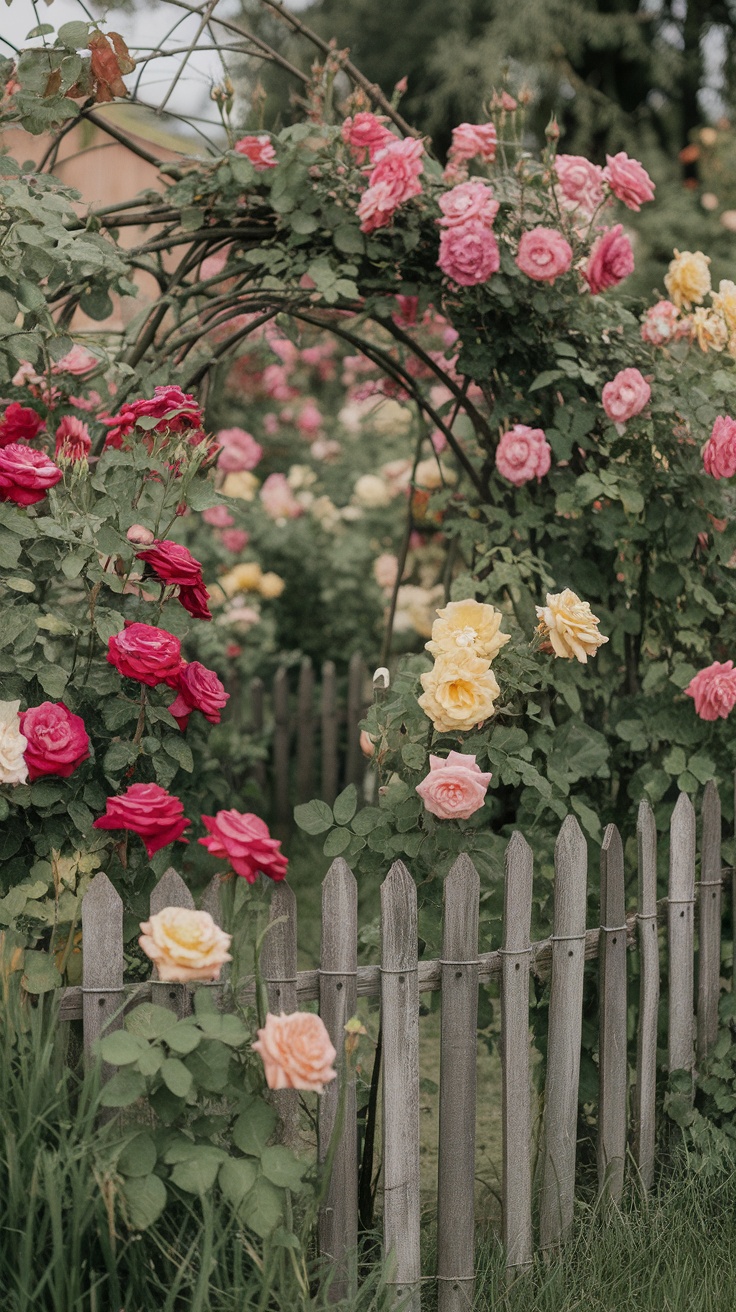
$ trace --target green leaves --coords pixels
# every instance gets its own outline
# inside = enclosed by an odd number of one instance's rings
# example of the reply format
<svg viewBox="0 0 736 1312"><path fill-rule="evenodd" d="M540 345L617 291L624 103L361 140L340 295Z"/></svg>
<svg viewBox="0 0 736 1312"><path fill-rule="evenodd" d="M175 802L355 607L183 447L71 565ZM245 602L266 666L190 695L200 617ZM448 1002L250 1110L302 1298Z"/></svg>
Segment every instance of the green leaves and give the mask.
<svg viewBox="0 0 736 1312"><path fill-rule="evenodd" d="M299 828L310 834L315 835L322 833L331 828L333 821L333 811L326 803L318 800L294 807L294 819Z"/></svg>

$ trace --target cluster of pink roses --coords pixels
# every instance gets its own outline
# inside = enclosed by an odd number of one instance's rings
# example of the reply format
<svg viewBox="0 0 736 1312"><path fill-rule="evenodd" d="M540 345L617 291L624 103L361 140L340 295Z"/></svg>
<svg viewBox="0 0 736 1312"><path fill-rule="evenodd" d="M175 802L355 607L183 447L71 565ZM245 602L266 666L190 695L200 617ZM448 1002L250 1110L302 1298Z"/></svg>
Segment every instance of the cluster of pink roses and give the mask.
<svg viewBox="0 0 736 1312"><path fill-rule="evenodd" d="M423 170L424 145L421 141L411 138L394 139L375 154L368 179L368 187L361 198L357 211L362 232L369 233L390 224L397 209L422 191L419 178Z"/></svg>

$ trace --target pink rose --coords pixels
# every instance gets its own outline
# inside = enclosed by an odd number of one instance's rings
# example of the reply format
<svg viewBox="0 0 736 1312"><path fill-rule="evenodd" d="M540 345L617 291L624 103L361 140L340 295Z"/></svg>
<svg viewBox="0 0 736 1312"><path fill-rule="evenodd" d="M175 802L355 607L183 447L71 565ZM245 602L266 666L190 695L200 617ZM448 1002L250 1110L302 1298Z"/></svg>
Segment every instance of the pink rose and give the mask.
<svg viewBox="0 0 736 1312"><path fill-rule="evenodd" d="M413 197L420 194L422 189L419 179L423 169L422 157L424 153L423 143L417 139L407 138L394 141L378 153L368 180L368 187L359 204L357 214L361 221L361 231L368 233L391 223L396 209Z"/></svg>
<svg viewBox="0 0 736 1312"><path fill-rule="evenodd" d="M603 172L603 178L608 184L614 195L633 211L639 211L642 204L653 200L655 188L649 175L639 162L628 157L624 151L612 156L606 155L607 167Z"/></svg>
<svg viewBox="0 0 736 1312"><path fill-rule="evenodd" d="M462 123L453 129L451 146L448 152L448 159L455 164L460 164L476 158L489 163L495 160L497 141L497 132L493 123L479 124Z"/></svg>
<svg viewBox="0 0 736 1312"><path fill-rule="evenodd" d="M483 807L486 793L492 774L481 772L474 755L451 751L446 759L430 755L430 772L416 789L427 811L442 819L467 819Z"/></svg>
<svg viewBox="0 0 736 1312"><path fill-rule="evenodd" d="M521 486L535 477L539 480L549 471L551 463L551 449L543 430L532 428L522 424L516 424L513 428L502 435L497 448L495 459L496 467L501 475L516 486Z"/></svg>
<svg viewBox="0 0 736 1312"><path fill-rule="evenodd" d="M485 224L475 219L461 225L446 228L441 232L438 265L450 280L461 286L471 286L485 283L492 274L498 271L500 264L499 249L494 235Z"/></svg>
<svg viewBox="0 0 736 1312"><path fill-rule="evenodd" d="M97 356L80 344L75 344L69 352L58 361L52 364L52 373L56 374L65 373L77 376L84 375L97 366L100 362Z"/></svg>
<svg viewBox="0 0 736 1312"><path fill-rule="evenodd" d="M20 731L28 741L24 754L31 782L45 775L68 777L90 756L90 743L82 718L70 712L64 703L45 702L22 713L19 718Z"/></svg>
<svg viewBox="0 0 736 1312"><path fill-rule="evenodd" d="M221 528L229 528L235 522L233 517L224 505L217 505L204 510L202 514L203 521L214 527Z"/></svg>
<svg viewBox="0 0 736 1312"><path fill-rule="evenodd" d="M572 155L558 155L555 160L555 169L558 181L558 195L563 209L568 210L578 209L588 216L592 215L604 199L603 183L603 170L583 157Z"/></svg>
<svg viewBox="0 0 736 1312"><path fill-rule="evenodd" d="M322 413L314 400L307 398L297 417L296 424L299 431L304 437L311 439L323 430L324 420Z"/></svg>
<svg viewBox="0 0 736 1312"><path fill-rule="evenodd" d="M138 835L144 843L149 859L157 851L176 840L189 841L182 838L183 831L192 823L183 815L183 805L179 798L170 794L157 784L132 784L125 793L107 799L105 814L94 822L93 828L109 830L128 830Z"/></svg>
<svg viewBox="0 0 736 1312"><path fill-rule="evenodd" d="M623 227L619 224L601 234L593 245L587 266L583 273L592 294L596 295L618 284L634 271L634 259L630 241L623 231Z"/></svg>
<svg viewBox="0 0 736 1312"><path fill-rule="evenodd" d="M295 1012L288 1015L282 1012L278 1017L268 1012L264 1027L258 1030L258 1039L252 1046L263 1060L265 1079L270 1090L292 1089L322 1093L325 1085L335 1078L337 1073L333 1066L337 1055L322 1018L312 1012Z"/></svg>
<svg viewBox="0 0 736 1312"><path fill-rule="evenodd" d="M28 506L44 499L49 489L62 479L62 471L46 454L26 445L14 442L0 449L0 501L11 501L20 506Z"/></svg>
<svg viewBox="0 0 736 1312"><path fill-rule="evenodd" d="M343 141L347 144L358 163L363 163L367 157L372 162L379 151L397 140L392 132L383 125L389 121L385 116L363 111L345 119L342 125L341 133Z"/></svg>
<svg viewBox="0 0 736 1312"><path fill-rule="evenodd" d="M295 398L299 394L297 389L290 385L288 381L288 370L281 364L267 365L263 372L262 381L266 394L273 399L279 401L287 401Z"/></svg>
<svg viewBox="0 0 736 1312"><path fill-rule="evenodd" d="M177 697L168 709L177 721L181 729L185 729L192 710L199 710L211 724L220 724L221 717L220 712L230 697L216 673L196 660L183 665L178 674L175 685Z"/></svg>
<svg viewBox="0 0 736 1312"><path fill-rule="evenodd" d="M661 300L647 310L641 329L641 339L652 345L659 346L663 345L677 336L679 310L673 303L667 300Z"/></svg>
<svg viewBox="0 0 736 1312"><path fill-rule="evenodd" d="M271 838L268 828L263 820L251 813L242 813L232 809L219 811L215 817L202 815L202 821L209 832L207 836L198 840L215 857L226 859L235 872L246 879L248 883L254 883L259 872L278 882L285 878L289 860L280 852L281 842Z"/></svg>
<svg viewBox="0 0 736 1312"><path fill-rule="evenodd" d="M55 456L74 462L81 460L87 456L91 448L91 438L86 424L75 416L68 415L63 417L56 431L55 440Z"/></svg>
<svg viewBox="0 0 736 1312"><path fill-rule="evenodd" d="M107 659L122 675L136 680L153 688L162 682L173 686L182 664L180 639L164 630L138 622L127 622L125 627L119 634L109 637Z"/></svg>
<svg viewBox="0 0 736 1312"><path fill-rule="evenodd" d="M246 530L235 528L229 528L222 531L220 538L225 549L233 554L240 554L248 544L250 538L249 534Z"/></svg>
<svg viewBox="0 0 736 1312"><path fill-rule="evenodd" d="M606 415L613 423L622 424L641 412L651 398L651 387L637 368L626 368L618 373L615 378L604 385L602 392L602 402Z"/></svg>
<svg viewBox="0 0 736 1312"><path fill-rule="evenodd" d="M6 447L11 444L32 441L44 426L44 421L33 408L21 406L19 402L12 402L6 408L0 420L0 448Z"/></svg>
<svg viewBox="0 0 736 1312"><path fill-rule="evenodd" d="M465 224L468 220L476 220L489 226L493 224L500 205L494 198L489 185L482 181L472 180L456 186L439 197L439 204L443 217L438 221L441 226L447 228Z"/></svg>
<svg viewBox="0 0 736 1312"><path fill-rule="evenodd" d="M221 447L217 462L218 467L226 472L239 472L254 469L259 462L263 454L263 448L248 432L238 427L220 430L216 435L216 441Z"/></svg>
<svg viewBox="0 0 736 1312"><path fill-rule="evenodd" d="M236 142L233 148L236 153L246 156L254 166L256 171L263 171L276 166L278 162L274 148L268 136L263 134L261 135L247 135Z"/></svg>
<svg viewBox="0 0 736 1312"><path fill-rule="evenodd" d="M151 530L140 524L133 524L127 531L126 536L127 540L136 545L151 545L155 540L154 534Z"/></svg>
<svg viewBox="0 0 736 1312"><path fill-rule="evenodd" d="M534 280L551 283L570 269L572 261L572 249L560 232L555 229L538 227L522 234L516 259L516 263L520 270Z"/></svg>
<svg viewBox="0 0 736 1312"><path fill-rule="evenodd" d="M296 499L286 478L282 473L273 473L267 477L262 486L259 494L265 510L269 517L275 520L299 517L303 512L303 507Z"/></svg>
<svg viewBox="0 0 736 1312"><path fill-rule="evenodd" d="M724 663L715 662L694 676L686 688L685 693L694 699L696 713L704 720L713 721L720 717L726 719L736 703L736 673L732 659Z"/></svg>
<svg viewBox="0 0 736 1312"><path fill-rule="evenodd" d="M736 422L729 416L718 416L714 423L711 434L703 451L703 460L705 471L715 479L730 478L736 474Z"/></svg>

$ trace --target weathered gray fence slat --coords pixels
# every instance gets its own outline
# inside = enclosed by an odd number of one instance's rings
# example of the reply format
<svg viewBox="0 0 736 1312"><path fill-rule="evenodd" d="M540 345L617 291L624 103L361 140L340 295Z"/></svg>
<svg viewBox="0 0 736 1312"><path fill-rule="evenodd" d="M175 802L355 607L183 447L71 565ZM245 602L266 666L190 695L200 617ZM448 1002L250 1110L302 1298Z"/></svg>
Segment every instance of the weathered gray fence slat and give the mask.
<svg viewBox="0 0 736 1312"><path fill-rule="evenodd" d="M478 934L480 879L468 855L459 855L444 883L442 957L437 1241L438 1312L468 1312L474 1302L475 1211L474 1205L478 984Z"/></svg>
<svg viewBox="0 0 736 1312"><path fill-rule="evenodd" d="M531 1266L533 1254L531 1152L531 1111L529 1033L529 973L531 954L530 937L533 879L533 853L519 832L513 834L506 850L502 953L501 1007L503 1239L507 1265L511 1270Z"/></svg>
<svg viewBox="0 0 736 1312"><path fill-rule="evenodd" d="M551 989L549 1011L542 1178L540 1204L540 1244L544 1250L564 1240L573 1220L578 1092L581 1044L586 908L587 858L586 842L575 818L569 814L562 825L555 849L554 921Z"/></svg>
<svg viewBox="0 0 736 1312"><path fill-rule="evenodd" d="M334 662L326 661L322 667L321 734L321 798L331 806L338 792L338 738L339 734L337 696L336 671Z"/></svg>
<svg viewBox="0 0 736 1312"><path fill-rule="evenodd" d="M224 923L224 917L221 894L222 875L216 874L206 887L201 898L201 909L208 912L213 918L216 924L229 932L231 927ZM225 987L230 975L231 967L229 963L222 966L218 983L206 983L207 990L214 996L217 1008L221 1010L225 999Z"/></svg>
<svg viewBox="0 0 736 1312"><path fill-rule="evenodd" d="M345 783L360 785L363 778L365 763L360 747L359 738L359 723L364 713L365 697L366 666L360 653L354 653L350 659L348 671L347 716L347 737Z"/></svg>
<svg viewBox="0 0 736 1312"><path fill-rule="evenodd" d="M178 907L194 909L194 901L190 891L181 877L173 867L169 867L155 886L151 893L149 902L151 914L157 914L167 907ZM180 1018L191 1014L192 1006L191 996L186 984L167 983L158 979L158 973L154 965L151 980L152 1002L173 1012Z"/></svg>
<svg viewBox="0 0 736 1312"><path fill-rule="evenodd" d="M715 1042L718 1030L718 1007L720 990L722 889L721 877L721 807L718 789L712 780L705 787L702 805L701 874L699 887L697 1037L696 1049L698 1061L702 1061Z"/></svg>
<svg viewBox="0 0 736 1312"><path fill-rule="evenodd" d="M397 1303L404 1299L401 1312L421 1312L420 1285L419 1100L419 1047L417 962L418 954L417 896L415 883L403 863L396 861L381 887L381 1019L383 1039L382 1084L384 1222L385 1252L392 1260L388 1283L393 1286Z"/></svg>
<svg viewBox="0 0 736 1312"><path fill-rule="evenodd" d="M265 692L263 680L255 677L250 684L251 729L254 737L260 737L263 733L265 721L264 712L264 696ZM258 760L253 767L253 775L260 789L265 792L267 773L265 760Z"/></svg>
<svg viewBox="0 0 736 1312"><path fill-rule="evenodd" d="M288 824L291 818L290 794L290 729L288 671L281 667L274 676L272 693L273 701L274 730L273 735L273 786L274 816L276 824L283 825Z"/></svg>
<svg viewBox="0 0 736 1312"><path fill-rule="evenodd" d="M622 842L617 827L610 824L605 831L601 853L601 881L600 904L601 917L599 1015L599 1074L600 1086L597 1152L599 1191L614 1203L620 1203L623 1191L627 1135L628 1062L627 1057L627 947L625 917L625 880Z"/></svg>
<svg viewBox="0 0 736 1312"><path fill-rule="evenodd" d="M692 1074L694 1062L693 958L694 946L694 897L696 829L694 808L687 794L681 793L673 813L670 826L670 857L668 903L669 992L668 1003L669 1034L668 1045L668 1067L670 1071L685 1070Z"/></svg>
<svg viewBox="0 0 736 1312"><path fill-rule="evenodd" d="M305 657L300 666L297 696L296 751L296 799L299 804L310 800L314 794L314 757L315 751L314 692L314 673L311 660Z"/></svg>
<svg viewBox="0 0 736 1312"><path fill-rule="evenodd" d="M345 1024L355 1014L357 1002L357 881L343 858L336 858L322 884L322 928L320 982L320 1013L337 1052L338 1079L327 1086L318 1103L319 1159L324 1162L331 1140L338 1111L341 1084L346 1080ZM320 1212L319 1227L319 1251L329 1262L335 1275L330 1288L331 1300L338 1301L356 1290L357 1219L358 1205L356 1086L353 1063L351 1076L343 1092L344 1105L342 1128L335 1152L327 1196Z"/></svg>
<svg viewBox="0 0 736 1312"><path fill-rule="evenodd" d="M633 1113L633 1154L643 1187L648 1190L652 1186L654 1174L656 1119L657 1037L660 978L657 902L657 840L656 825L650 804L643 800L639 807L637 824L638 864L639 1016L637 1042L637 1069Z"/></svg>
<svg viewBox="0 0 736 1312"><path fill-rule="evenodd" d="M123 1001L123 906L121 898L105 874L100 871L89 884L82 901L83 965L82 997L83 1001L83 1034L85 1058L91 1059L93 1046L102 1033L110 1033L123 1027L123 1013L111 1020ZM101 1078L104 1083L115 1073L116 1068L104 1062L101 1069ZM102 1112L102 1119L108 1119L114 1112Z"/></svg>
<svg viewBox="0 0 736 1312"><path fill-rule="evenodd" d="M286 881L273 884L269 912L269 928L263 940L261 952L261 974L266 988L269 1012L275 1015L297 1011L297 920L296 897ZM294 1088L272 1092L270 1096L281 1120L280 1141L293 1147L298 1142L298 1093Z"/></svg>

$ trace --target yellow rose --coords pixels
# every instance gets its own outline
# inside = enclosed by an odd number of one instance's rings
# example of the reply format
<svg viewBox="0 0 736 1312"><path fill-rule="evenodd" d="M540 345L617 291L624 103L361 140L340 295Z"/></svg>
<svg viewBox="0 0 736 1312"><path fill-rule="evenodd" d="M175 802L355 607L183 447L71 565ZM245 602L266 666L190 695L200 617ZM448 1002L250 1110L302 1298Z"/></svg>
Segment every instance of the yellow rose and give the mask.
<svg viewBox="0 0 736 1312"><path fill-rule="evenodd" d="M594 656L598 648L609 640L598 632L599 619L592 614L589 603L583 601L568 588L559 594L547 594L545 607L536 607L536 613L540 620L538 631L548 640L555 655L568 659L575 658L582 663L587 663L588 656Z"/></svg>
<svg viewBox="0 0 736 1312"><path fill-rule="evenodd" d="M388 505L391 499L391 492L384 479L377 475L371 474L365 474L358 478L354 487L353 497L357 504L366 508L380 508Z"/></svg>
<svg viewBox="0 0 736 1312"><path fill-rule="evenodd" d="M416 487L426 490L435 491L446 485L453 485L456 481L455 471L432 456L417 464L414 477Z"/></svg>
<svg viewBox="0 0 736 1312"><path fill-rule="evenodd" d="M736 328L736 284L729 280L721 280L719 284L719 291L712 294L712 304L715 311L722 316L731 332Z"/></svg>
<svg viewBox="0 0 736 1312"><path fill-rule="evenodd" d="M723 351L728 342L729 332L725 319L718 313L704 307L697 308L691 317L690 324L691 337L698 343L702 351L714 350L718 352Z"/></svg>
<svg viewBox="0 0 736 1312"><path fill-rule="evenodd" d="M675 249L675 257L671 262L664 282L672 300L678 308L689 308L694 304L700 304L711 288L711 282L709 269L710 259L701 252L680 252Z"/></svg>
<svg viewBox="0 0 736 1312"><path fill-rule="evenodd" d="M419 704L438 732L460 732L472 729L495 713L494 702L500 694L500 689L487 660L482 660L467 651L459 650L456 654L439 656L432 670L420 676L424 692L418 699Z"/></svg>
<svg viewBox="0 0 736 1312"><path fill-rule="evenodd" d="M235 566L227 573L220 578L219 585L227 597L231 597L238 591L260 591L263 575L260 565L256 562L245 562Z"/></svg>
<svg viewBox="0 0 736 1312"><path fill-rule="evenodd" d="M209 913L181 907L166 907L141 924L140 946L156 967L159 979L168 982L187 982L195 980L218 980L222 964L232 960L228 951L232 937L218 927Z"/></svg>
<svg viewBox="0 0 736 1312"><path fill-rule="evenodd" d="M258 589L261 596L265 599L271 599L278 598L283 592L286 586L283 578L273 572L268 572L262 575Z"/></svg>
<svg viewBox="0 0 736 1312"><path fill-rule="evenodd" d="M503 615L491 605L480 603L472 599L450 603L437 612L438 618L432 626L432 639L425 647L435 655L446 654L456 654L460 651L467 651L478 657L491 661L506 642L510 641L510 635L499 631Z"/></svg>
<svg viewBox="0 0 736 1312"><path fill-rule="evenodd" d="M256 492L259 486L259 481L249 470L227 474L221 489L221 493L226 496L250 501L254 500Z"/></svg>

